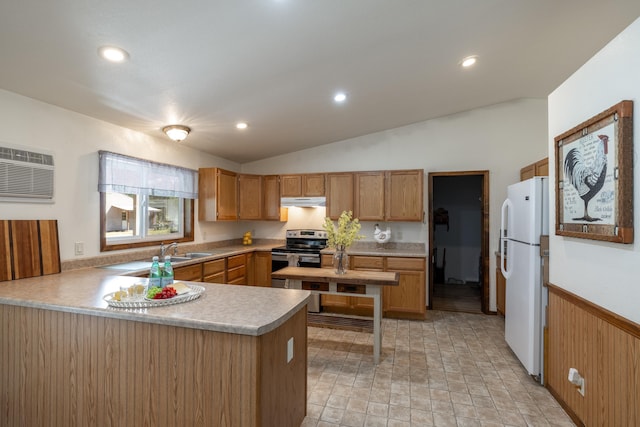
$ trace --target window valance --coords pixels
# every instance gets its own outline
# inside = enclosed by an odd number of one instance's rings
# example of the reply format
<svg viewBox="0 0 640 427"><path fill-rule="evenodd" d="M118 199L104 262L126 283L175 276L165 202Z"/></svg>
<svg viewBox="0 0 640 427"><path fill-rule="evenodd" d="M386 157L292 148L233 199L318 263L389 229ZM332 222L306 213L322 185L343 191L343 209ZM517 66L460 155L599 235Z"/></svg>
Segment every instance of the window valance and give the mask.
<svg viewBox="0 0 640 427"><path fill-rule="evenodd" d="M194 199L198 197L197 189L198 185L198 173L194 170L132 157L106 151L99 151L99 176L98 191L145 195Z"/></svg>

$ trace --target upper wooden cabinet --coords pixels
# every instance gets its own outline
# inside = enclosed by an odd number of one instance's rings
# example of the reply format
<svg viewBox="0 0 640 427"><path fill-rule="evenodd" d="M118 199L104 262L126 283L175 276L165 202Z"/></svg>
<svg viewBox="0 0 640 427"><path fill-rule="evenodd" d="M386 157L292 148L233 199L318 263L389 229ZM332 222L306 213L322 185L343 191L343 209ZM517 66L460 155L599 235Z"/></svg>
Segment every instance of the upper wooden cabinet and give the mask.
<svg viewBox="0 0 640 427"><path fill-rule="evenodd" d="M526 166L521 169L520 173L520 177L521 181L527 180L536 176L548 176L548 158L543 159L539 161Z"/></svg>
<svg viewBox="0 0 640 427"><path fill-rule="evenodd" d="M239 205L238 218L244 220L258 220L262 219L263 176L255 175L240 174L238 177L238 181L239 197L238 195Z"/></svg>
<svg viewBox="0 0 640 427"><path fill-rule="evenodd" d="M300 174L296 175L281 175L281 197L308 197L325 196L325 174Z"/></svg>
<svg viewBox="0 0 640 427"><path fill-rule="evenodd" d="M262 219L269 220L286 220L281 213L280 202L280 177L277 175L262 176Z"/></svg>
<svg viewBox="0 0 640 427"><path fill-rule="evenodd" d="M326 203L326 215L333 219L338 219L343 211L354 211L354 173L345 172L343 173L331 173L327 174Z"/></svg>
<svg viewBox="0 0 640 427"><path fill-rule="evenodd" d="M200 168L198 178L199 192L198 217L200 221L233 220L237 220L238 216L238 196L237 173L218 168Z"/></svg>
<svg viewBox="0 0 640 427"><path fill-rule="evenodd" d="M355 173L355 200L354 217L358 218L362 221L368 221L385 220L385 172L379 171L375 172L363 172Z"/></svg>
<svg viewBox="0 0 640 427"><path fill-rule="evenodd" d="M385 174L386 183L385 190L385 220L390 221L422 221L424 212L423 201L423 170L408 170L386 171Z"/></svg>

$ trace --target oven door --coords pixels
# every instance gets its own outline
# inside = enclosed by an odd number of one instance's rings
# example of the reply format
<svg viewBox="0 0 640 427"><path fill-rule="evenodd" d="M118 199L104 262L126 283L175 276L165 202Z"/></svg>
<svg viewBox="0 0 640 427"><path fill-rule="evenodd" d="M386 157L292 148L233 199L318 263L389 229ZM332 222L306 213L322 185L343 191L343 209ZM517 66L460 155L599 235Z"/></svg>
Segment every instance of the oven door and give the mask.
<svg viewBox="0 0 640 427"><path fill-rule="evenodd" d="M272 259L271 272L274 272L283 268L289 266L289 258L287 253L272 252ZM285 279L272 279L271 286L277 288L285 288Z"/></svg>

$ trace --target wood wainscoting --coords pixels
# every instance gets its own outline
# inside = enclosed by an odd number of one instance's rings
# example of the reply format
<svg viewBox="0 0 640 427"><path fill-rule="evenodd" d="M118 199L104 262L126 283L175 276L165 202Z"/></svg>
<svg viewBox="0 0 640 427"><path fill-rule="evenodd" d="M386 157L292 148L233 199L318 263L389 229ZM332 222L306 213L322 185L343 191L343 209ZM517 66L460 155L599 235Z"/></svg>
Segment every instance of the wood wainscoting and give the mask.
<svg viewBox="0 0 640 427"><path fill-rule="evenodd" d="M306 309L301 310L272 331L260 336L250 336L27 307L0 304L0 426L172 426L231 427L300 426L306 414L307 347ZM287 347L291 336L294 340L294 358L287 363Z"/></svg>
<svg viewBox="0 0 640 427"><path fill-rule="evenodd" d="M548 317L549 336L548 345L547 387L578 425L595 426L640 426L640 326L584 299L552 284L548 284L549 292ZM575 386L568 381L568 370L573 367L585 378L585 396L580 395Z"/></svg>

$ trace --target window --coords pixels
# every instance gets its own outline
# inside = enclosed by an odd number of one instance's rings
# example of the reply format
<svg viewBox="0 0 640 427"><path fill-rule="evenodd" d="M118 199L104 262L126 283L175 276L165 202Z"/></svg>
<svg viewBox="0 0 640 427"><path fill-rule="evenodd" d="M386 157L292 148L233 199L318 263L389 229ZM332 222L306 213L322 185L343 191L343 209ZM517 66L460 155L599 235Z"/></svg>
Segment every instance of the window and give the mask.
<svg viewBox="0 0 640 427"><path fill-rule="evenodd" d="M99 183L98 188L101 194L101 250L103 251L155 245L162 241L193 241L193 201L197 196L197 172L192 170L170 165L162 164L108 152L100 151Z"/></svg>

